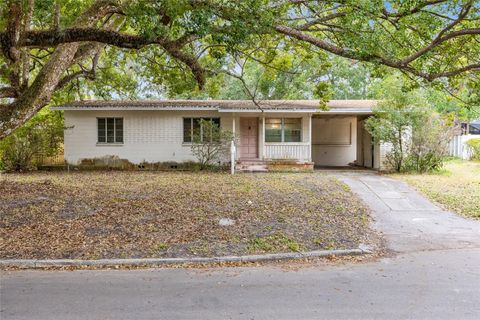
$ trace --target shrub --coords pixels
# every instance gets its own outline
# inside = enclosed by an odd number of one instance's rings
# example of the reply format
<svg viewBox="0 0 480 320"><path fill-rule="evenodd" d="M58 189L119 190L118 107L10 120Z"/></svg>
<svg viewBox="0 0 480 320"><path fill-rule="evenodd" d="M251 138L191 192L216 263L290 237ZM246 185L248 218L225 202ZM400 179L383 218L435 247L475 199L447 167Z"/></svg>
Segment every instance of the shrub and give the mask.
<svg viewBox="0 0 480 320"><path fill-rule="evenodd" d="M230 152L230 146L231 142L234 138L234 135L230 131L222 130L219 125L211 121L201 119L199 129L195 130L194 129L191 150L193 154L197 159L202 169L214 168L219 166L221 164L228 161L228 156Z"/></svg>
<svg viewBox="0 0 480 320"><path fill-rule="evenodd" d="M474 138L476 139L471 139L466 142L468 147L470 148L471 154L471 159L474 160L480 160L480 138Z"/></svg>
<svg viewBox="0 0 480 320"><path fill-rule="evenodd" d="M448 114L438 114L435 110L435 106L423 90L413 90L397 79L393 78L388 80L385 84L382 100L374 110L374 116L367 119L365 123L365 128L371 135L375 143L386 143L391 146L391 150L384 156L388 166L397 171L415 171L421 173L441 168L448 151L448 144L458 128L454 125L453 117Z"/></svg>
<svg viewBox="0 0 480 320"><path fill-rule="evenodd" d="M392 94L389 98L381 101L374 111L374 117L368 118L365 123L366 130L370 133L375 143L387 143L391 145L391 151L385 155L389 166L398 172L404 170L405 166L405 162L410 152L412 130L418 126L421 122L427 109L423 106L422 99L411 93L407 94L400 90L393 90Z"/></svg>
<svg viewBox="0 0 480 320"><path fill-rule="evenodd" d="M52 156L56 155L61 147L63 139L63 120L61 112L52 112L46 109L33 118L24 126L15 131L13 134L0 141L0 161L4 170L9 171L17 171L30 170L36 167L34 160L36 155L48 156Z"/></svg>
<svg viewBox="0 0 480 320"><path fill-rule="evenodd" d="M426 113L421 124L416 126L412 132L410 151L406 163L405 170L423 173L440 169L443 165L445 160L448 155L448 150L449 142L457 131L458 127L453 124L449 119L434 113Z"/></svg>

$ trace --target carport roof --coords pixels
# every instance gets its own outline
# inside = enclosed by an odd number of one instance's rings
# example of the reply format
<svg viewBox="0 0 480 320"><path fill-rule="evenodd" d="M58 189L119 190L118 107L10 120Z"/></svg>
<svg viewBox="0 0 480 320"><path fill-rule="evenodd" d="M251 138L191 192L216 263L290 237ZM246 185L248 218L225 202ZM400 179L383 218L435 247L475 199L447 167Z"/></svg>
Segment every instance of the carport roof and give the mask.
<svg viewBox="0 0 480 320"><path fill-rule="evenodd" d="M255 102L251 100L87 100L83 101L78 101L59 106L53 107L54 110L197 110L202 111L209 110L223 112L258 112L262 111L269 112L306 112L313 113L317 112L321 113L325 112L330 113L370 113L373 107L377 104L377 100L332 100L327 103L328 111L320 110L320 100L263 100Z"/></svg>

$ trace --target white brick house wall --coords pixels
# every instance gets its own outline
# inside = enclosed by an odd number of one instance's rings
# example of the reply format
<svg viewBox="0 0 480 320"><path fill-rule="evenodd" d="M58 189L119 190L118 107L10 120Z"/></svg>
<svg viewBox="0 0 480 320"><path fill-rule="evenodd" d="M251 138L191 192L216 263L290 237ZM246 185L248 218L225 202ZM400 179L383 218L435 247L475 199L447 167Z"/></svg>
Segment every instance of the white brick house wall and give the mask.
<svg viewBox="0 0 480 320"><path fill-rule="evenodd" d="M240 127L240 117L259 117L259 154L262 158L262 151L265 146L263 134L262 115L258 113L224 113L213 111L182 111L168 110L150 111L138 110L134 111L122 110L109 111L91 110L64 110L65 126L69 128L65 132L65 159L69 164L76 165L80 164L82 160L114 156L138 164L145 161L150 163L171 161L175 162L196 161L195 157L191 153L191 147L189 143L183 143L183 117L216 117L220 118L221 127L226 130L233 131L233 120L235 116L235 132L238 139ZM97 118L118 117L123 118L124 134L124 144L115 144L97 143ZM309 144L310 116L300 113L270 113L265 117L302 117L302 142Z"/></svg>
<svg viewBox="0 0 480 320"><path fill-rule="evenodd" d="M70 164L79 164L82 159L90 159L108 156L117 156L121 159L126 159L133 163L175 161L175 162L194 161L195 159L191 153L190 144L183 144L183 117L221 117L221 127L227 130L232 130L232 116L224 115L217 112L201 111L104 111L87 110L75 111L68 110L64 112L66 130L65 135L65 160ZM122 117L124 122L124 144L97 144L97 117Z"/></svg>

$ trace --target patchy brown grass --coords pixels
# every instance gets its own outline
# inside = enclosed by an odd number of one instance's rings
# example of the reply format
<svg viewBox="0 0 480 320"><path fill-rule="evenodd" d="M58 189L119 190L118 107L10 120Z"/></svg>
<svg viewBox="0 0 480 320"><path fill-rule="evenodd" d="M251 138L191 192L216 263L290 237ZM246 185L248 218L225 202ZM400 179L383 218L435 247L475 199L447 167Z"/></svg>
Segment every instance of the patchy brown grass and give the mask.
<svg viewBox="0 0 480 320"><path fill-rule="evenodd" d="M96 172L5 174L0 176L0 258L76 258L83 259L145 257L205 256L357 247L361 243L372 243L376 237L368 227L369 217L366 208L344 185L333 177L319 173L297 174L274 173L264 174L240 174L233 176L223 173L143 172L125 172L106 171ZM219 226L219 218L235 219L234 226Z"/></svg>
<svg viewBox="0 0 480 320"><path fill-rule="evenodd" d="M401 179L414 187L435 202L448 209L463 215L475 218L480 218L480 161L473 161L453 160L446 163L445 168L439 172L430 174L392 174L393 177Z"/></svg>

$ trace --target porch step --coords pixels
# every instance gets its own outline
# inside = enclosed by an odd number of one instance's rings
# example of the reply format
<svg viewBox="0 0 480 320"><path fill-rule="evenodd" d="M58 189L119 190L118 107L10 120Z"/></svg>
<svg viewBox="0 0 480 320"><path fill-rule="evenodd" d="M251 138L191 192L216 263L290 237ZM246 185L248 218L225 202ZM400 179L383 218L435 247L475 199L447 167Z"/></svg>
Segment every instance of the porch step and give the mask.
<svg viewBox="0 0 480 320"><path fill-rule="evenodd" d="M236 171L243 172L268 172L267 166L265 162L261 160L238 160L236 164Z"/></svg>

